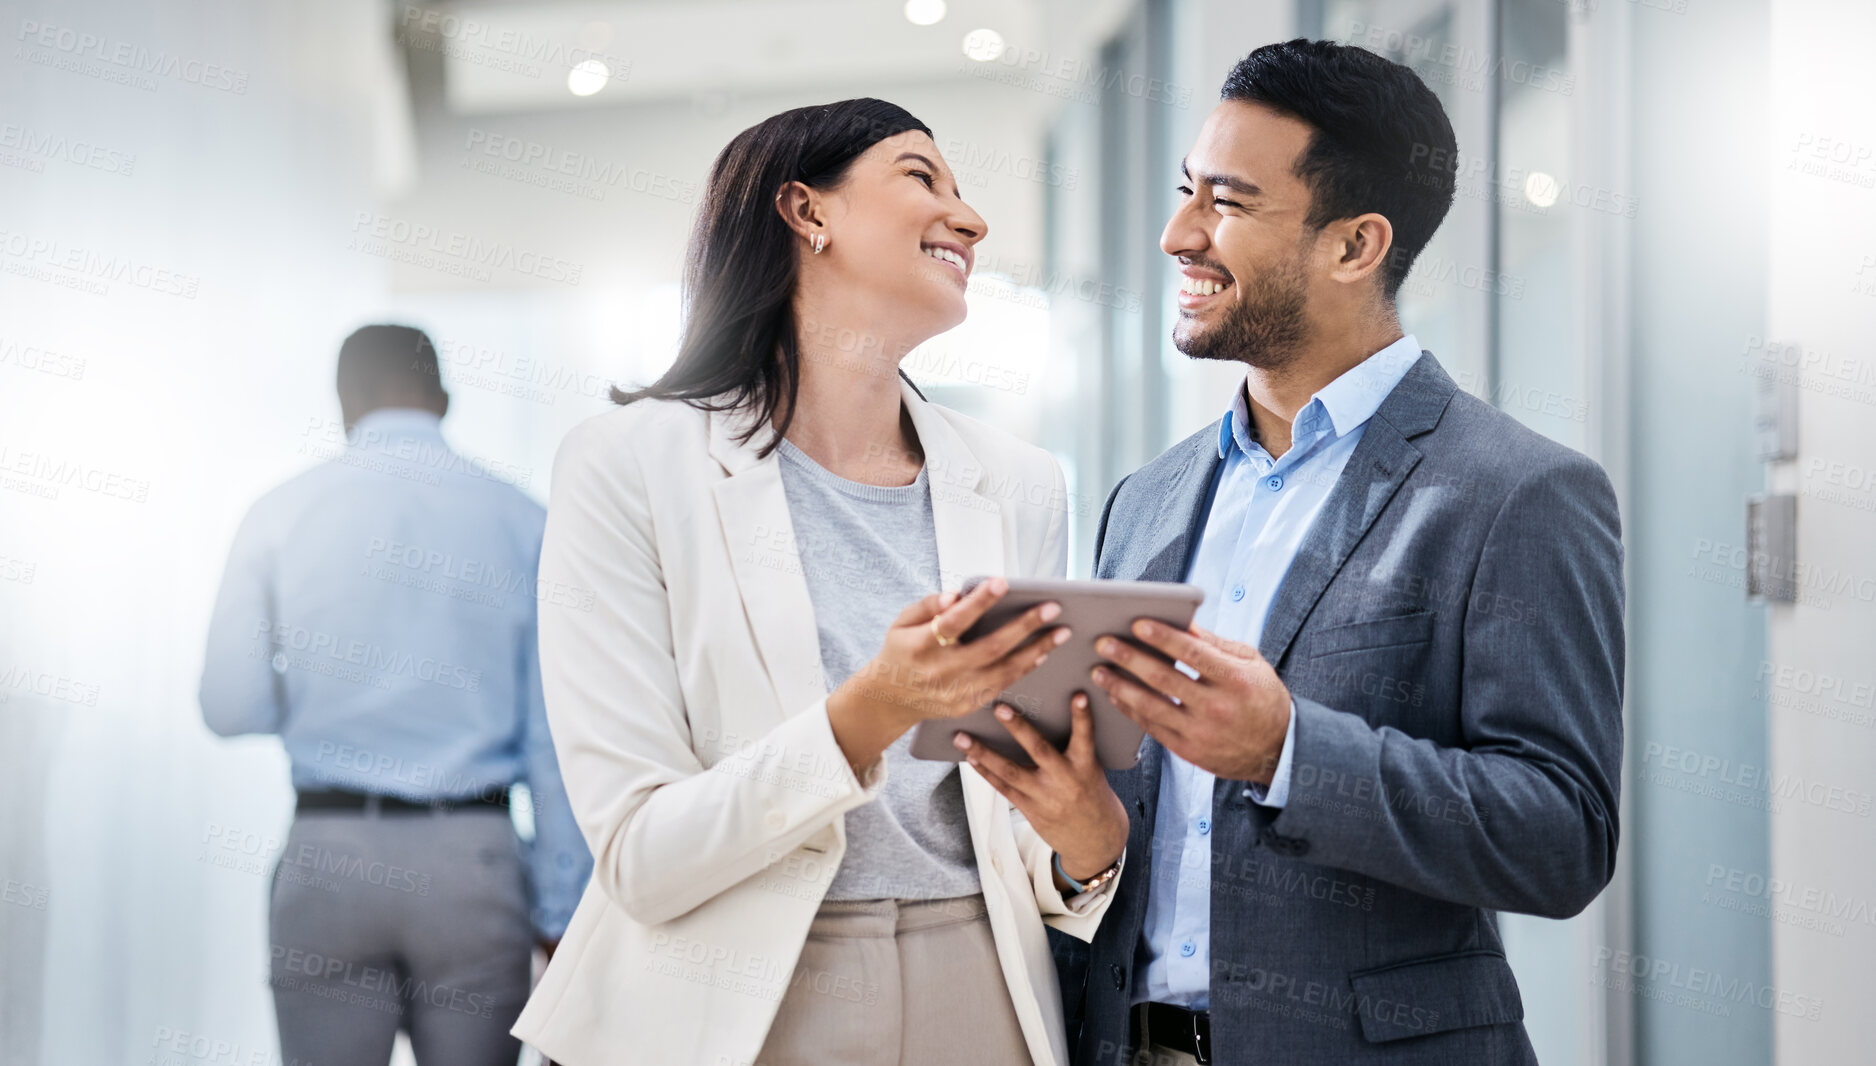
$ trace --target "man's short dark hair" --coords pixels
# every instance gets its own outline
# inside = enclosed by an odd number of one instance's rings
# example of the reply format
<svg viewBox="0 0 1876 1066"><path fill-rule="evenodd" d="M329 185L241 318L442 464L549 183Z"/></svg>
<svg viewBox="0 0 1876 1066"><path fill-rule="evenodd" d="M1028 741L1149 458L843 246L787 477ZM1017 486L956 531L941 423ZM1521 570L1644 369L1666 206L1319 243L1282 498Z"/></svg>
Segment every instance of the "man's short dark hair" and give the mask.
<svg viewBox="0 0 1876 1066"><path fill-rule="evenodd" d="M430 394L443 392L435 349L429 337L420 329L399 325L370 325L355 330L343 343L338 359L337 386L340 394L366 398L378 396L388 384L407 382Z"/></svg>
<svg viewBox="0 0 1876 1066"><path fill-rule="evenodd" d="M1295 174L1310 190L1313 202L1305 224L1316 230L1334 221L1374 211L1387 218L1393 229L1393 246L1383 266L1384 295L1393 299L1414 261L1435 233L1453 201L1457 166L1455 137L1449 120L1436 96L1412 70L1359 47L1300 39L1257 48L1233 67L1220 93L1223 100L1261 104L1306 123L1313 129L1309 144L1296 163Z"/></svg>

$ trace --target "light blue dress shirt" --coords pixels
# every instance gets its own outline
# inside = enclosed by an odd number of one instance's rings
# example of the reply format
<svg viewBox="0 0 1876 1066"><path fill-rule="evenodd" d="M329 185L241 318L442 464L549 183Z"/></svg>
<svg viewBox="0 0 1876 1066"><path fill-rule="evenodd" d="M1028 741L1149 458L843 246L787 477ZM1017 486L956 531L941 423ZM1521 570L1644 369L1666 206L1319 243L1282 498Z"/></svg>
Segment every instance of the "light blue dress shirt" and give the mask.
<svg viewBox="0 0 1876 1066"><path fill-rule="evenodd" d="M360 417L348 439L334 423L316 423L304 433L303 452L329 460L273 489L253 505L236 535L211 622L200 699L206 722L217 734L278 733L283 739L297 790L342 789L424 801L489 795L517 781L528 784L536 833L529 857L535 931L548 940L561 936L591 869L591 859L567 803L545 717L537 653L537 601L580 610L581 590L536 587L545 510L518 489L447 446L436 414L386 407Z"/></svg>
<svg viewBox="0 0 1876 1066"><path fill-rule="evenodd" d="M1318 391L1298 413L1292 427L1292 447L1277 459L1256 442L1244 388L1238 388L1218 434L1219 465L1210 509L1186 579L1206 592L1194 622L1225 638L1257 646L1273 599L1304 539L1361 438L1368 420L1422 353L1415 336L1407 335L1363 361ZM1151 884L1136 962L1135 1001L1157 1001L1200 1011L1209 1007L1209 927L1214 776L1163 749L1153 844ZM1268 807L1282 807L1287 800L1295 723L1294 708L1269 789L1253 785L1251 799Z"/></svg>

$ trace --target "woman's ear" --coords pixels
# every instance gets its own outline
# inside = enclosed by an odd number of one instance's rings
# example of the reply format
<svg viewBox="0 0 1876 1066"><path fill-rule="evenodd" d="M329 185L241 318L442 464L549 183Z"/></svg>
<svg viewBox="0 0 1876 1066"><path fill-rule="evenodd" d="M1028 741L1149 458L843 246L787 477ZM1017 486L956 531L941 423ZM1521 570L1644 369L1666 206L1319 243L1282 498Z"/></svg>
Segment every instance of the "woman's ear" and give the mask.
<svg viewBox="0 0 1876 1066"><path fill-rule="evenodd" d="M825 242L827 232L824 215L825 205L820 192L800 181L789 181L777 192L775 200L778 211L791 230L804 241L811 243L818 234Z"/></svg>

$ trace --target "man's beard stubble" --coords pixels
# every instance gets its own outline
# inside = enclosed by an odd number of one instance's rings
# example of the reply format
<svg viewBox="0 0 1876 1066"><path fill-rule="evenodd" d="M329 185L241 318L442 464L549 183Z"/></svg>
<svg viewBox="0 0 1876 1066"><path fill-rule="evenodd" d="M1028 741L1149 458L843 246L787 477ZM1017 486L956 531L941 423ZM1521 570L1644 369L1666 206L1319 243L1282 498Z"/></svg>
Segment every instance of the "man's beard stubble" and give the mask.
<svg viewBox="0 0 1876 1066"><path fill-rule="evenodd" d="M1244 288L1242 279L1233 278L1240 296L1216 323L1204 329L1193 330L1193 320L1182 313L1173 330L1174 347L1190 358L1241 362L1264 371L1282 370L1300 357L1308 331L1305 315L1307 282L1302 265L1295 257L1274 270L1260 272L1253 286Z"/></svg>

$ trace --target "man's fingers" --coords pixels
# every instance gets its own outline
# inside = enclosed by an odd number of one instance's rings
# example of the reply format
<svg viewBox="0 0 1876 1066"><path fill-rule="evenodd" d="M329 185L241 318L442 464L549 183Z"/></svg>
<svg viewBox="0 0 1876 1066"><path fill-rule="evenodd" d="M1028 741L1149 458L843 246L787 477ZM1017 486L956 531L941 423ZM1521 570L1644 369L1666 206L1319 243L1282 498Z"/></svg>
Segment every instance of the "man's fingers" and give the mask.
<svg viewBox="0 0 1876 1066"><path fill-rule="evenodd" d="M1186 705L1192 705L1202 693L1202 681L1196 681L1152 653L1136 648L1117 638L1105 637L1096 643L1097 652L1148 685Z"/></svg>
<svg viewBox="0 0 1876 1066"><path fill-rule="evenodd" d="M1194 623L1189 630L1202 640L1215 646L1236 657L1251 659L1261 658L1261 652L1254 646L1225 638Z"/></svg>
<svg viewBox="0 0 1876 1066"><path fill-rule="evenodd" d="M1183 741L1187 714L1159 693L1148 689L1111 668L1095 667L1092 677L1107 693L1111 701L1124 713L1169 747L1172 741Z"/></svg>
<svg viewBox="0 0 1876 1066"><path fill-rule="evenodd" d="M1201 639L1198 635L1147 619L1138 619L1133 626L1133 635L1144 643L1192 667L1207 681L1224 680L1243 672L1245 656L1233 654L1216 643Z"/></svg>
<svg viewBox="0 0 1876 1066"><path fill-rule="evenodd" d="M1028 754L1038 769L1058 765L1064 757L1055 749L1025 717L1005 704L998 704L997 718Z"/></svg>

